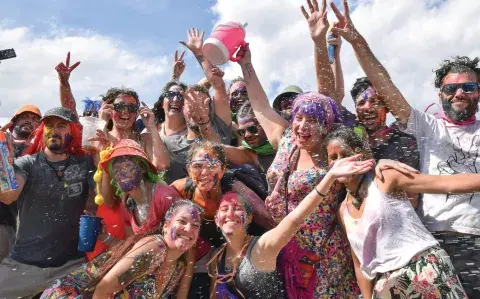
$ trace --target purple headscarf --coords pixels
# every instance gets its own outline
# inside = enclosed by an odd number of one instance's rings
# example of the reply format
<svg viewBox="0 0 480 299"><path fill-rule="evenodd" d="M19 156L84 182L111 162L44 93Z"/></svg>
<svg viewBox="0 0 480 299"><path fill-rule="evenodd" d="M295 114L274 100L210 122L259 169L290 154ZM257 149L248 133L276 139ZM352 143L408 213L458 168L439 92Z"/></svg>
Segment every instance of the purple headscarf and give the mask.
<svg viewBox="0 0 480 299"><path fill-rule="evenodd" d="M317 92L306 92L297 96L293 103L292 110L292 115L294 118L296 114L299 113L305 114L317 118L320 123L324 125L328 133L332 130L333 125L336 123L342 123L342 119L341 114L335 102L331 98Z"/></svg>

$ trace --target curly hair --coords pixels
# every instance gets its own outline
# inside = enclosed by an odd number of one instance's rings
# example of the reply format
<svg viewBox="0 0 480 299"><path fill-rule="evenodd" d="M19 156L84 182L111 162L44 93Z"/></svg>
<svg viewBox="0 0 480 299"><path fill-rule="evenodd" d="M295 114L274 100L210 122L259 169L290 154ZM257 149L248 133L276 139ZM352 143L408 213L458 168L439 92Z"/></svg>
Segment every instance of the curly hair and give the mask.
<svg viewBox="0 0 480 299"><path fill-rule="evenodd" d="M165 120L165 112L163 108L163 102L167 93L170 89L170 88L174 86L179 86L184 92L188 89L187 85L181 82L174 81L170 81L166 83L166 85L162 88L162 92L158 99L155 103L153 108L152 111L154 113L156 125L164 122Z"/></svg>
<svg viewBox="0 0 480 299"><path fill-rule="evenodd" d="M208 95L210 97L209 91L208 90L205 86L196 84L191 86L190 85L190 89L194 90L194 91Z"/></svg>
<svg viewBox="0 0 480 299"><path fill-rule="evenodd" d="M355 104L355 100L359 94L366 90L370 87L374 87L373 86L370 80L366 77L360 77L362 78L357 78L350 92L351 95L354 102Z"/></svg>
<svg viewBox="0 0 480 299"><path fill-rule="evenodd" d="M246 101L239 109L237 112L237 119L241 119L254 118L255 116L254 112L249 101Z"/></svg>
<svg viewBox="0 0 480 299"><path fill-rule="evenodd" d="M105 95L101 95L103 101L107 103L112 103L118 96L122 94L124 95L128 95L132 97L138 102L139 102L139 97L137 93L132 89L127 88L123 86L121 87L115 87L111 88L107 91Z"/></svg>
<svg viewBox="0 0 480 299"><path fill-rule="evenodd" d="M240 82L245 82L243 77L239 77L241 76L235 78L231 81L230 82L230 86L229 84L228 92L229 92L231 88L235 83Z"/></svg>
<svg viewBox="0 0 480 299"><path fill-rule="evenodd" d="M323 145L323 155L324 161L328 161L327 154L327 150L328 146L332 141L337 140L341 141L347 146L351 148L355 153L355 154L362 153L364 159L369 159L373 157L373 155L369 147L353 129L340 124L336 124L331 132L325 137Z"/></svg>
<svg viewBox="0 0 480 299"><path fill-rule="evenodd" d="M207 150L212 151L215 156L225 165L227 165L228 160L227 159L225 150L223 145L213 142L206 140L202 140L193 143L190 148L187 155L187 162L191 162L196 153L202 150Z"/></svg>
<svg viewBox="0 0 480 299"><path fill-rule="evenodd" d="M434 70L435 76L434 84L436 88L441 88L443 80L449 73L474 73L477 78L478 83L480 80L480 70L477 66L480 59L477 57L472 60L466 56L455 56L453 61L449 60L444 60L440 65L440 69Z"/></svg>

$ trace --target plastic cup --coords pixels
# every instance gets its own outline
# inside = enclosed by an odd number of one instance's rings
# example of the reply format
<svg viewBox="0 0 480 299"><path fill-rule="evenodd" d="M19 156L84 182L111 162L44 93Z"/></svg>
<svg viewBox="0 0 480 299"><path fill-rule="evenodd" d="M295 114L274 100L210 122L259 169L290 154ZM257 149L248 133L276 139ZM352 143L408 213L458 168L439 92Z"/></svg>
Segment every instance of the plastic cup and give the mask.
<svg viewBox="0 0 480 299"><path fill-rule="evenodd" d="M106 124L104 120L94 117L80 117L79 120L83 128L82 131L82 147L86 150L93 150L97 148L100 143L97 141L90 141L87 139L91 138L96 137L97 130L103 130Z"/></svg>
<svg viewBox="0 0 480 299"><path fill-rule="evenodd" d="M94 249L97 239L97 238L100 233L102 225L102 218L86 215L82 215L80 219L80 224L78 246L78 251L85 252L92 252Z"/></svg>

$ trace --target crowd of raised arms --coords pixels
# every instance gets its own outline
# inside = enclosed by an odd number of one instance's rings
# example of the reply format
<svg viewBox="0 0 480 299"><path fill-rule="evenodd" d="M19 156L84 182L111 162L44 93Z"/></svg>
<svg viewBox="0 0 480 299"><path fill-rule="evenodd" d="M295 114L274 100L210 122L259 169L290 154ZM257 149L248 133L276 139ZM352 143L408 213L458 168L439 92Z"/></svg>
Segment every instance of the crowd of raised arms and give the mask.
<svg viewBox="0 0 480 299"><path fill-rule="evenodd" d="M19 189L0 193L0 298L303 298L480 298L480 173L480 122L475 115L478 110L480 71L478 57L439 57L439 67L434 73L434 83L442 113L434 115L415 109L394 83L350 18L347 0L340 9L331 4L337 20L327 20L326 1L307 0L297 13L303 13L312 41L317 90L305 91L292 84L270 102L257 76L248 44L238 51L243 76L226 83L222 72L202 54L204 31L189 28L187 40L181 42L196 58L206 76L193 86L180 81L186 68L182 54L176 52L171 80L164 85L153 108L147 106L134 90L122 87L109 88L99 102L86 99L81 113L71 92L76 88L70 76L81 63L70 64L70 52L65 61L57 65L60 101L42 114L34 104L21 107L1 129L7 136ZM92 252L78 251L80 219L85 214L102 218L102 227ZM344 87L341 44L350 43L365 76ZM90 140L95 146L82 148L83 120L88 117L105 121ZM349 89L354 102L355 114L344 108L345 87ZM333 64L328 60L328 45L335 45ZM389 112L396 119L392 125L385 124Z"/></svg>

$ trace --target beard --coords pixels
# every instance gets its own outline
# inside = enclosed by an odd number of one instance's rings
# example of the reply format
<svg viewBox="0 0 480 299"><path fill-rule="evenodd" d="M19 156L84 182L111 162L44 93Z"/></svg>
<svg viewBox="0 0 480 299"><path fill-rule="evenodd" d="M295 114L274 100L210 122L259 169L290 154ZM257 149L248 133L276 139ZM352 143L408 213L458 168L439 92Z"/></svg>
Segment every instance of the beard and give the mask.
<svg viewBox="0 0 480 299"><path fill-rule="evenodd" d="M471 99L471 103L468 106L468 107L462 110L455 110L453 107L452 101L447 100L442 94L441 98L443 111L447 117L454 121L464 121L469 119L475 115L478 110L478 98Z"/></svg>
<svg viewBox="0 0 480 299"><path fill-rule="evenodd" d="M16 125L13 130L16 135L21 138L25 139L29 137L31 135L32 131L33 130L28 129L24 126L22 126Z"/></svg>

